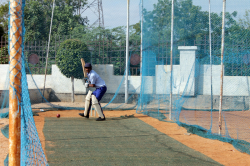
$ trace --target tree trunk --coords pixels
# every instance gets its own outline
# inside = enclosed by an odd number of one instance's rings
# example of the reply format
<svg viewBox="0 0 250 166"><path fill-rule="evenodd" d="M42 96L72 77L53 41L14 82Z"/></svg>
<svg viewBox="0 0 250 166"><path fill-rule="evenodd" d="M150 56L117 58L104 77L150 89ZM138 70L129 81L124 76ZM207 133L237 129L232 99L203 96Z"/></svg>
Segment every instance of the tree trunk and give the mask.
<svg viewBox="0 0 250 166"><path fill-rule="evenodd" d="M71 76L72 90L72 103L74 103L74 78L75 77Z"/></svg>

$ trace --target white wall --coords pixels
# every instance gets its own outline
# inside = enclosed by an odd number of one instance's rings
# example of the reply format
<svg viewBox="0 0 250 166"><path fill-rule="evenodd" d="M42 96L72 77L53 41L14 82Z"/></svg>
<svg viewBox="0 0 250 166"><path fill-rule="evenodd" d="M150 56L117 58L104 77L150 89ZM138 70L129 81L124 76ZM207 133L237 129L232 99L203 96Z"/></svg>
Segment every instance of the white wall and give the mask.
<svg viewBox="0 0 250 166"><path fill-rule="evenodd" d="M210 65L200 65L195 63L197 47L183 47L179 47L180 51L180 65L173 65L173 94L182 94L186 88L190 92L185 94L189 96L200 95L210 95L211 91L210 78L211 80ZM156 65L156 77L147 76L142 80L147 83L144 87L146 93L169 94L170 90L170 65ZM228 96L250 96L250 76L224 76L224 80L223 95ZM113 75L114 72L113 65L93 65L93 69L103 78L107 86L107 93L116 93L119 86L121 87L118 93L124 94L124 80L122 83L123 76L117 76ZM62 75L60 71L56 65L52 65L52 75L47 75L46 82L46 88L51 88L57 93L71 93L71 80ZM220 65L213 65L212 69L213 95L220 95L220 72L221 68ZM140 93L141 77L139 76L129 76L129 93ZM8 90L5 86L8 78L9 65L0 65L0 73L1 77L0 82L0 90ZM75 92L78 93L86 94L86 89L83 80L79 79L75 79ZM44 75L33 75L33 77L39 89L43 89L44 85ZM34 83L31 76L27 75L29 89L35 89L37 88Z"/></svg>
<svg viewBox="0 0 250 166"><path fill-rule="evenodd" d="M0 67L0 90L3 90L8 89L8 85L6 84L8 84L9 74L8 76L9 70L9 65L7 64L1 64Z"/></svg>
<svg viewBox="0 0 250 166"><path fill-rule="evenodd" d="M250 96L250 77L248 76L224 76L223 83L223 95L226 96ZM200 65L200 72L204 74L199 76L198 94L203 95L210 95L211 91L211 72L210 65ZM220 95L220 76L221 66L219 65L212 65L212 84L213 94L216 95Z"/></svg>
<svg viewBox="0 0 250 166"><path fill-rule="evenodd" d="M123 78L123 76L117 76L113 75L113 65L93 65L93 70L95 70L104 80L107 86L107 93L116 93L117 90L120 85L120 89L118 93L124 93L124 91L125 87L123 82L121 82ZM52 65L52 74L46 76L46 83L45 87L53 89L56 93L71 93L71 79L64 76L56 65ZM30 89L38 89L36 88L43 89L44 87L44 75L32 75L32 78L28 73L27 78L27 80L29 88ZM8 86L5 87L5 84L8 83L7 78L9 71L9 65L0 65L0 73L1 77L0 82L0 90L7 90ZM135 92L140 93L139 89L141 81L141 77L137 76L129 76L129 90L130 94ZM85 94L86 93L86 89L84 85L84 83L82 79L74 79L74 88L76 93L81 93Z"/></svg>
<svg viewBox="0 0 250 166"><path fill-rule="evenodd" d="M170 94L170 73L171 75L170 69L170 65L157 65L156 68L156 93L159 94ZM172 82L173 80L172 93L175 94L179 94L180 92L180 76L179 78L180 72L180 65L173 65L173 69L172 71L173 75Z"/></svg>

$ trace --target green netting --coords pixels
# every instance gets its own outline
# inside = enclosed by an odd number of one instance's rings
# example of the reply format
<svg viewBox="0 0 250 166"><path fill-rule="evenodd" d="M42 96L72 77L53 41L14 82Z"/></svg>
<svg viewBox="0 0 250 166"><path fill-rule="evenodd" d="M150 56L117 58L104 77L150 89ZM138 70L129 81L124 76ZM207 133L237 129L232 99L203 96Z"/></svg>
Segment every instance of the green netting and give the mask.
<svg viewBox="0 0 250 166"><path fill-rule="evenodd" d="M141 12L142 16L142 67L142 80L140 92L140 98L137 111L146 114L150 112L160 112L166 115L167 118L173 120L180 125L186 127L188 131L204 137L232 143L236 148L243 152L250 153L248 124L249 112L249 42L249 2L244 1L213 1L177 0L173 1L169 0L154 0L156 1L143 0ZM223 2L224 4L225 13L223 13ZM223 20L226 23L223 29Z"/></svg>
<svg viewBox="0 0 250 166"><path fill-rule="evenodd" d="M78 1L72 0L68 1L56 0L54 6L52 1L32 0L26 0L26 7L23 0L22 4L24 9L20 16L24 16L22 38L22 71L22 102L24 138L30 143L34 140L28 138L34 138L37 146L41 149L32 116L34 111L61 110L67 110L71 109L84 110L84 103L87 92L96 89L85 88L80 57L93 64L93 69L106 81L107 91L100 103L104 110L121 110L136 109L138 113L142 113L164 121L172 121L188 128L191 132L208 138L231 142L237 149L250 154L249 139L250 133L248 128L250 115L249 108L250 104L249 71L250 58L249 41L249 2L242 0L235 1L183 0L168 0L141 0L139 6L141 20L129 26L129 36L126 32L126 22L125 18L122 26L111 27L99 26L89 26L87 17L80 11L85 11L85 7L91 7L89 3L83 0ZM1 101L2 105L0 113L1 118L8 117L9 80L8 75L3 72L1 82ZM121 21L120 17L110 11L105 11L115 16L113 20ZM9 65L0 66L3 71L9 71ZM126 36L129 37L128 55L126 49ZM224 15L225 26L224 37L222 29ZM126 67L126 56L129 55L127 69ZM223 2L225 2L225 13L223 13ZM46 163L45 157L41 153L42 159ZM27 144L26 149L32 149ZM35 150L30 153L40 153ZM68 47L65 49L65 42ZM75 41L69 46L71 41Z"/></svg>
<svg viewBox="0 0 250 166"><path fill-rule="evenodd" d="M9 155L7 155L4 161L4 166L8 166L8 161Z"/></svg>
<svg viewBox="0 0 250 166"><path fill-rule="evenodd" d="M20 165L47 165L46 157L45 157L36 128L33 117L31 106L26 75L25 68L24 41L25 30L24 23L24 14L25 0L18 1L10 1L9 6L9 17L8 38L9 42L8 45L10 57L9 56L10 65L5 65L4 67L5 71L9 71L5 76L1 76L6 78L5 88L1 89L1 103L1 118L8 118L9 104L8 98L10 98L18 103L18 107L13 103L11 103L13 112L12 119L14 120L18 113L21 117L21 127L16 124L12 125L12 132L9 132L9 126L7 126L1 130L3 134L7 137L11 137L9 133L14 137L13 132L20 136L20 140L21 144L19 145L20 151ZM8 155L4 162L5 165L8 165ZM11 96L7 93L10 91L12 92ZM17 133L20 128L20 134ZM19 161L19 159L11 159L14 160ZM19 120L15 120L16 122Z"/></svg>
<svg viewBox="0 0 250 166"><path fill-rule="evenodd" d="M7 125L1 128L1 130L2 134L7 138L9 138L9 125Z"/></svg>

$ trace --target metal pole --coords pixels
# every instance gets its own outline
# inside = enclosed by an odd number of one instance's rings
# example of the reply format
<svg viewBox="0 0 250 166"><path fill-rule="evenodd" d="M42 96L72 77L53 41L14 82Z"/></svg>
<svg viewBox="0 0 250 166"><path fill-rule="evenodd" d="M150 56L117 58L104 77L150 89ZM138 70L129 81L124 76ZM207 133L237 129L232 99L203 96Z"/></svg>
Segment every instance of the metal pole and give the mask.
<svg viewBox="0 0 250 166"><path fill-rule="evenodd" d="M213 110L213 98L212 83L212 50L211 35L211 5L210 0L209 1L209 42L210 56L210 69L211 79L210 77L211 81L210 84L211 82L211 110Z"/></svg>
<svg viewBox="0 0 250 166"><path fill-rule="evenodd" d="M130 2L131 1L127 0L127 28L126 43L126 70L125 85L125 102L127 105L128 101L128 78L129 66L128 62L129 58L129 8Z"/></svg>
<svg viewBox="0 0 250 166"><path fill-rule="evenodd" d="M141 0L141 45L140 54L141 58L140 65L140 70L141 82L142 84L142 65L143 51L143 0Z"/></svg>
<svg viewBox="0 0 250 166"><path fill-rule="evenodd" d="M10 76L9 99L9 166L16 166L20 165L20 153L21 133L20 135L21 127L21 117L20 119L21 111L21 105L20 107L21 99L21 68L22 42L22 0L10 0L10 16L9 43L10 59L10 63L9 67L10 71L9 77Z"/></svg>
<svg viewBox="0 0 250 166"><path fill-rule="evenodd" d="M53 0L52 14L51 18L50 31L49 35L48 46L46 56L46 61L45 72L44 85L43 92L43 96L44 96L45 91L46 77L47 73L48 59L49 54L50 42L52 28L53 18L54 8L55 4L55 0ZM42 102L43 100L43 99L42 97Z"/></svg>
<svg viewBox="0 0 250 166"><path fill-rule="evenodd" d="M98 17L99 23L99 27L102 27L101 24L100 9L100 4L99 0L98 1Z"/></svg>
<svg viewBox="0 0 250 166"><path fill-rule="evenodd" d="M223 85L224 69L223 57L224 55L224 45L225 29L225 18L226 4L226 0L223 0L223 5L222 22L222 33L221 50L221 72L220 89L220 97L219 114L219 134L221 134L222 128L222 107L223 91Z"/></svg>
<svg viewBox="0 0 250 166"><path fill-rule="evenodd" d="M143 73L143 65L142 67L143 63L143 0L141 0L141 41L140 56L141 57L140 60L141 58L140 65L140 76L141 82L140 97L140 101L139 101L141 109L142 109L142 97L141 99L142 91L143 77L142 73L143 75L142 71Z"/></svg>
<svg viewBox="0 0 250 166"><path fill-rule="evenodd" d="M171 24L171 48L170 57L171 55L170 60L170 107L169 118L171 121L172 117L172 74L173 62L172 64L173 60L173 42L174 28L173 30L174 26L174 0L172 0L172 9Z"/></svg>

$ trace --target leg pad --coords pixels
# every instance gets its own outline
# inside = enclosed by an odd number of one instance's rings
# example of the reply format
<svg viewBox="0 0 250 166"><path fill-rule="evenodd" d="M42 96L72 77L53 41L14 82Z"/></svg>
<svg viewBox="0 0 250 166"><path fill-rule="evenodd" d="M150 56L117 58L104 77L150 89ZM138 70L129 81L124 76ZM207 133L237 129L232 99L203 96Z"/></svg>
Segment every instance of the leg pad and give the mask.
<svg viewBox="0 0 250 166"><path fill-rule="evenodd" d="M104 118L104 116L102 112L102 110L99 104L99 102L94 94L93 96L92 94L92 105L97 112L99 116L99 117Z"/></svg>
<svg viewBox="0 0 250 166"><path fill-rule="evenodd" d="M84 115L87 116L89 115L89 111L91 102L90 100L91 100L92 91L89 90L87 96L86 94L85 103L85 108Z"/></svg>

